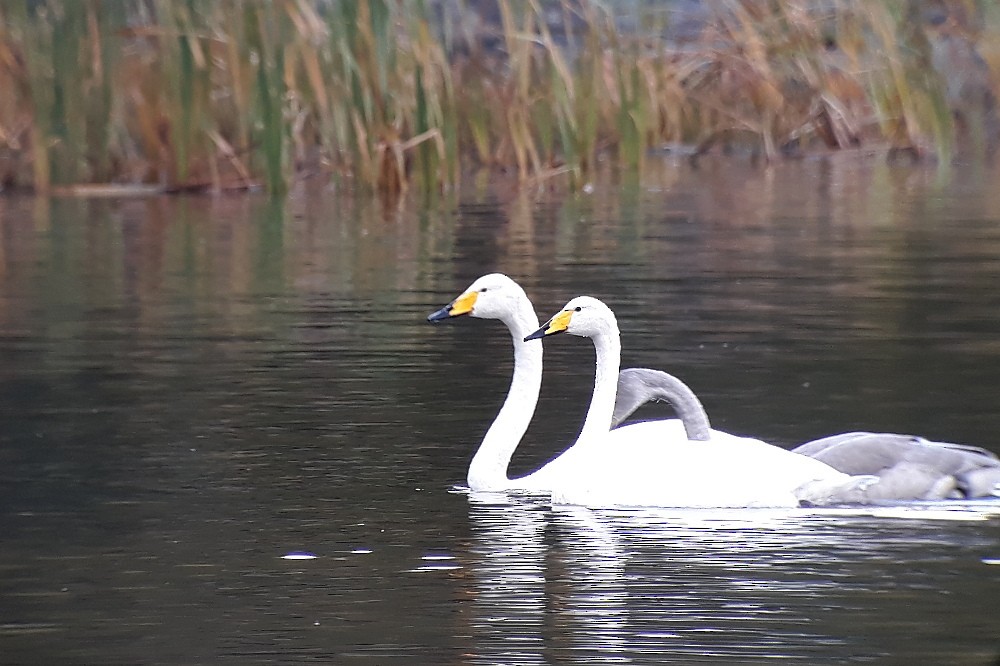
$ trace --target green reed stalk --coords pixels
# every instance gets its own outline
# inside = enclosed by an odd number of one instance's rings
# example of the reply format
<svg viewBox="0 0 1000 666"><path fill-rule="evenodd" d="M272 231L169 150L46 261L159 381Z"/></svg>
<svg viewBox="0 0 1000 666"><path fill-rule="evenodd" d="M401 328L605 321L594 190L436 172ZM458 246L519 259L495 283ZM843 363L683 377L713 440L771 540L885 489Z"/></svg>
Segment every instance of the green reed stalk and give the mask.
<svg viewBox="0 0 1000 666"><path fill-rule="evenodd" d="M87 42L94 57L90 76L93 93L87 97L86 116L87 137L86 146L86 161L90 168L89 178L96 182L108 182L114 178L111 154L111 139L116 121L114 105L115 93L114 82L121 51L120 32L124 26L122 13L102 11L98 0L89 0L86 6Z"/></svg>
<svg viewBox="0 0 1000 666"><path fill-rule="evenodd" d="M187 180L190 161L191 148L195 141L194 131L196 111L194 107L196 82L195 53L198 47L194 32L193 19L194 9L192 0L175 5L176 25L178 32L177 39L178 75L177 73L179 102L177 109L177 135L174 139L177 164L177 179L182 182Z"/></svg>
<svg viewBox="0 0 1000 666"><path fill-rule="evenodd" d="M30 157L34 187L39 192L48 192L52 183L51 163L49 145L52 139L52 124L54 101L54 89L51 59L52 47L52 35L51 20L44 5L24 3L11 3L4 8L9 30L6 34L13 42L7 50L11 53L23 52L25 65L23 74L25 102L24 107L33 116L30 128Z"/></svg>
<svg viewBox="0 0 1000 666"><path fill-rule="evenodd" d="M48 7L52 14L53 101L51 111L51 123L54 158L51 164L53 181L60 184L76 182L81 176L81 150L85 142L85 127L84 106L80 102L83 97L82 85L85 75L82 65L82 36L85 31L85 6L81 3L49 3Z"/></svg>
<svg viewBox="0 0 1000 666"><path fill-rule="evenodd" d="M507 107L499 112L503 114L518 173L522 179L541 172L542 167L537 144L531 128L533 91L534 59L533 55L534 41L528 37L536 33L536 11L525 11L522 20L518 22L516 13L508 0L500 0L499 4L504 38L507 47L511 74L511 79L508 84L510 93Z"/></svg>
<svg viewBox="0 0 1000 666"><path fill-rule="evenodd" d="M552 100L543 100L535 106L545 111L535 114L542 122L536 121L541 138L541 144L546 153L552 153L545 162L554 162L556 158L553 137L552 125L557 126L563 161L573 183L579 183L586 168L590 156L586 151L582 151L578 110L579 94L579 84L563 52L556 44L546 23L542 9L536 0L532 0L531 7L534 13L544 51L541 55L547 59L547 67L539 68L547 76L548 84L545 89L554 96Z"/></svg>
<svg viewBox="0 0 1000 666"><path fill-rule="evenodd" d="M248 39L251 47L258 55L256 70L257 104L257 116L260 126L259 135L266 186L272 194L282 194L287 188L285 165L286 137L286 125L283 118L285 51L284 46L286 37L285 14L276 6L271 4L263 5L250 4L245 7Z"/></svg>

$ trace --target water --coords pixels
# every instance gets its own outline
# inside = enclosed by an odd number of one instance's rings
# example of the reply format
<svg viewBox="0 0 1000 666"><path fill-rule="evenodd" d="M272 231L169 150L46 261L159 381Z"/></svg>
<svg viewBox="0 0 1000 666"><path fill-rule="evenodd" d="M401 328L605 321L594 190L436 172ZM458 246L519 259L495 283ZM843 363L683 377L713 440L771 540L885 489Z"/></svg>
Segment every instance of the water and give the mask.
<svg viewBox="0 0 1000 666"><path fill-rule="evenodd" d="M995 170L957 169L952 175L840 159L780 165L766 171L723 161L696 169L670 163L641 183L610 182L578 197L497 187L462 193L458 206L408 204L399 208L307 188L280 205L255 197L75 201L0 200L0 588L0 663L470 663L993 663L1000 651L995 604L1000 586L1000 512L995 504L787 512L591 512L502 497L477 497L453 490L505 392L511 369L509 338L499 323L464 319L432 326L423 320L486 270L502 270L520 280L545 318L575 294L591 293L613 305L623 329L624 364L667 368L693 385L717 427L786 445L854 428L909 432L1000 449L1000 318L1000 197ZM511 468L528 472L568 443L583 417L593 375L590 343L567 336L546 342L546 373L538 413Z"/></svg>

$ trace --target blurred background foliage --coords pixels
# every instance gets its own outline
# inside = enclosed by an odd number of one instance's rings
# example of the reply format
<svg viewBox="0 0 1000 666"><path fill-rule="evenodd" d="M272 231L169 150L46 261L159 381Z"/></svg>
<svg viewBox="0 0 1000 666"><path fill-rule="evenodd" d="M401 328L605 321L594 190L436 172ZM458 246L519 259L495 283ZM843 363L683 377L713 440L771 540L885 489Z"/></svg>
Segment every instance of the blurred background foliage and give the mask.
<svg viewBox="0 0 1000 666"><path fill-rule="evenodd" d="M319 177L381 192L452 188L472 169L500 169L528 182L557 177L574 187L586 182L599 159L627 169L641 169L651 151L670 150L693 156L712 150L738 151L766 161L809 152L859 148L947 164L957 156L990 154L1000 135L996 102L1000 69L1000 8L991 0L722 0L718 2L631 0L196 0L11 0L0 7L0 186L40 191L81 191L96 184L170 191L264 187L280 193L296 178Z"/></svg>

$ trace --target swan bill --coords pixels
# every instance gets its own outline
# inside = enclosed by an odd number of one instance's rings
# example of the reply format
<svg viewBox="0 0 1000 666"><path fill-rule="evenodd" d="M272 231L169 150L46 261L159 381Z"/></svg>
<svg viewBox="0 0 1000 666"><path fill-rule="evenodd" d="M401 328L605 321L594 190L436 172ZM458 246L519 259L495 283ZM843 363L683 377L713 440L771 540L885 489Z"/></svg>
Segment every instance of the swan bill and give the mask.
<svg viewBox="0 0 1000 666"><path fill-rule="evenodd" d="M427 321L434 322L470 313L474 307L477 297L478 292L467 292L453 301L448 305L434 312L427 317Z"/></svg>
<svg viewBox="0 0 1000 666"><path fill-rule="evenodd" d="M434 312L427 316L427 321L431 322L435 322L450 318L449 309L450 311L450 305L442 308Z"/></svg>
<svg viewBox="0 0 1000 666"><path fill-rule="evenodd" d="M569 310L564 310L552 317L547 323L537 330L524 338L524 342L564 332L568 329L569 324L572 317L573 311Z"/></svg>
<svg viewBox="0 0 1000 666"><path fill-rule="evenodd" d="M474 308L479 293L473 290L462 295L453 301L449 313L452 317L470 313Z"/></svg>

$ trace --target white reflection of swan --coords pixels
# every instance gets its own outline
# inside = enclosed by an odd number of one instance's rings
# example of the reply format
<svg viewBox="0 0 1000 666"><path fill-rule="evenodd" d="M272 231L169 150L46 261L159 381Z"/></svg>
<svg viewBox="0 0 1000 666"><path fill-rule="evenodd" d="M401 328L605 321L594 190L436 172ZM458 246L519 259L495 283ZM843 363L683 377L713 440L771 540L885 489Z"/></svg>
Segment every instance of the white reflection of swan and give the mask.
<svg viewBox="0 0 1000 666"><path fill-rule="evenodd" d="M547 512L543 506L504 500L500 494L471 493L468 499L473 538L470 550L470 567L474 575L473 614L471 621L473 663L492 664L544 664L544 635L548 603L546 599L546 564L547 550L544 537L547 521Z"/></svg>
<svg viewBox="0 0 1000 666"><path fill-rule="evenodd" d="M622 657L627 649L627 615L624 577L626 556L618 546L615 536L589 511L570 506L559 518L557 539L546 536L552 525L552 515L546 505L533 504L496 494L470 492L470 516L473 532L470 567L475 581L472 627L475 647L473 663L529 664L551 662L553 650L582 663L622 663L632 661ZM565 661L557 655L556 663Z"/></svg>
<svg viewBox="0 0 1000 666"><path fill-rule="evenodd" d="M898 585L907 591L890 617L902 627L917 627L928 619L919 608L907 608L914 598L932 599L937 594L932 577L913 569L913 558L927 558L946 568L955 548L928 556L926 548L941 541L943 525L914 509L899 515L911 520L888 518L873 520L869 514L823 509L694 510L690 509L600 510L554 506L552 520L562 568L573 589L551 605L566 608L565 621L572 623L567 641L578 654L583 643L606 658L647 663L814 663L886 656L891 630L878 627L879 612L868 605L871 595ZM973 531L984 516L975 511L960 511L971 527L955 526L948 542L983 548L994 542L990 534ZM585 594L591 578L595 580L601 595ZM614 649L605 654L599 650L603 640ZM609 620L601 626L604 612Z"/></svg>
<svg viewBox="0 0 1000 666"><path fill-rule="evenodd" d="M559 508L552 516L557 538L554 546L563 565L560 569L566 585L553 585L554 593L560 597L555 605L558 615L557 623L573 629L566 638L575 654L583 656L585 663L620 663L632 661L626 655L629 650L629 618L626 574L627 554L623 549L616 534L593 512L582 507L568 506Z"/></svg>
<svg viewBox="0 0 1000 666"><path fill-rule="evenodd" d="M785 579L789 568L781 566L782 552L806 531L788 510L721 511L685 510L664 514L656 510L594 511L573 505L554 507L552 521L562 547L564 572L574 585L564 602L574 649L597 662L587 648L597 655L616 656L621 663L643 658L656 663L675 663L674 658L704 663L749 663L760 657L776 659L800 656L803 648L831 638L814 634L803 627L808 621L787 608L787 597L799 596L817 603L838 583L815 577ZM600 597L586 594L592 578L601 592ZM614 646L610 655L601 650L602 641Z"/></svg>
<svg viewBox="0 0 1000 666"><path fill-rule="evenodd" d="M965 593L948 600L939 590L983 566L983 555L996 555L995 533L986 522L997 520L996 503L968 503L947 511L944 504L839 509L636 509L592 510L577 506L548 507L494 496L468 494L472 542L465 560L470 574L469 652L475 664L604 663L800 663L874 661L892 654L902 662L934 646L935 637L919 630L945 611L957 626L982 626L1000 579L980 577L969 586L987 586L980 598Z"/></svg>
<svg viewBox="0 0 1000 666"><path fill-rule="evenodd" d="M591 338L596 350L597 366L593 396L576 447L587 450L587 457L574 460L573 472L558 479L552 495L553 502L598 507L627 506L718 507L772 506L783 507L798 506L801 500L821 504L839 500L874 482L872 477L850 477L821 462L751 439L716 432L706 441L691 442L677 427L665 427L663 422L643 422L609 432L614 407L620 356L620 335L614 315L602 301L583 295L574 299L526 340L566 332Z"/></svg>
<svg viewBox="0 0 1000 666"><path fill-rule="evenodd" d="M793 452L810 456L848 474L878 475L879 483L873 484L854 499L863 502L894 500L930 500L995 496L1000 488L1000 462L994 454L981 448L927 440L919 437L888 433L850 432L818 439L796 447ZM696 395L680 380L664 372L646 368L628 368L619 373L613 425L621 423L641 405L651 400L666 400L684 423L691 439L705 439L701 435L709 431L709 419Z"/></svg>

